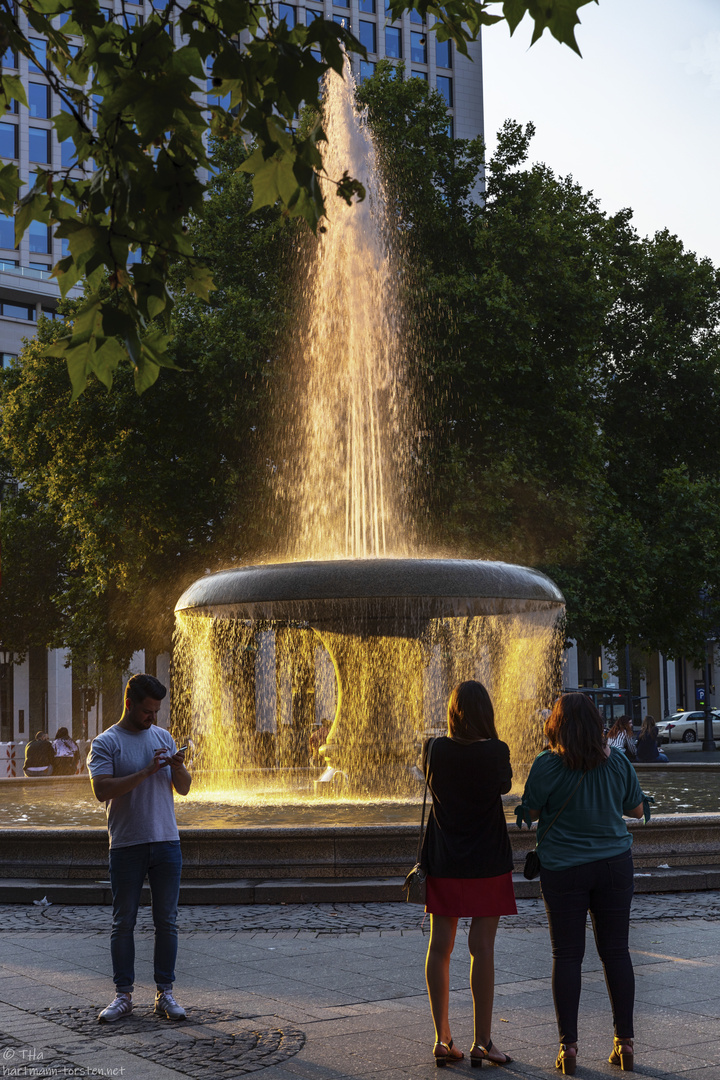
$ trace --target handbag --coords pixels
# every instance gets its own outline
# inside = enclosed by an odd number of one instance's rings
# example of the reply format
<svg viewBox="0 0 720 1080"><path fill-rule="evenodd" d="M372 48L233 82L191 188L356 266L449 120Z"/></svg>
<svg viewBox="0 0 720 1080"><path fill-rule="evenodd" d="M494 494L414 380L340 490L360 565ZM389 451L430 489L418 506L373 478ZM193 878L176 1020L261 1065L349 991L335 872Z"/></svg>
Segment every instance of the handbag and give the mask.
<svg viewBox="0 0 720 1080"><path fill-rule="evenodd" d="M528 880L532 880L539 876L541 865L537 849L579 788L586 774L585 771L573 790L542 835L540 839L536 841L535 849L527 852L523 872L523 876Z"/></svg>
<svg viewBox="0 0 720 1080"><path fill-rule="evenodd" d="M426 890L427 874L421 864L421 858L425 827L425 817L431 756L435 738L429 742L425 776L425 784L421 822L419 836L416 862L406 877L402 887L406 894L406 902L425 905L426 901Z"/></svg>

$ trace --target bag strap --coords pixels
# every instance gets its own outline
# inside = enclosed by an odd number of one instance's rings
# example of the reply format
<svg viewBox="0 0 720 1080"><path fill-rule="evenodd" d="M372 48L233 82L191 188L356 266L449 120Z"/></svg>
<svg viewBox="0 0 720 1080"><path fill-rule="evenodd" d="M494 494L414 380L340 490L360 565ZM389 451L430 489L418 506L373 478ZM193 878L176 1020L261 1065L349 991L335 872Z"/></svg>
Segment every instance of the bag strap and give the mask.
<svg viewBox="0 0 720 1080"><path fill-rule="evenodd" d="M434 737L429 740L425 772L425 783L422 813L417 852L416 863L420 863L421 857L425 826L425 818L429 777L432 751L435 741Z"/></svg>
<svg viewBox="0 0 720 1080"><path fill-rule="evenodd" d="M544 832L542 837L536 841L536 850L547 835L550 830L576 793L584 779L587 772L584 772L578 782L553 819Z"/></svg>

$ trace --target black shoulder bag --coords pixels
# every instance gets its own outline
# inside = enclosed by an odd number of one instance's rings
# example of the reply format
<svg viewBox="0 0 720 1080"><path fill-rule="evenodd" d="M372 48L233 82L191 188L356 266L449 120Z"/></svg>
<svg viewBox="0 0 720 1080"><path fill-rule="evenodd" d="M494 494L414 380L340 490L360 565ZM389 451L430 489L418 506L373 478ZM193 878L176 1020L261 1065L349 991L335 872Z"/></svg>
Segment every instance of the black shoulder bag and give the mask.
<svg viewBox="0 0 720 1080"><path fill-rule="evenodd" d="M523 872L524 877L529 880L535 879L540 873L541 865L537 851L539 846L577 791L585 777L585 771L571 793L544 832L541 838L536 841L535 849L527 852Z"/></svg>
<svg viewBox="0 0 720 1080"><path fill-rule="evenodd" d="M406 894L406 902L420 904L424 906L426 902L426 885L427 875L421 865L421 859L425 828L425 817L429 776L432 751L435 739L429 741L425 775L425 784L422 813L417 852L416 863L408 874L402 887Z"/></svg>

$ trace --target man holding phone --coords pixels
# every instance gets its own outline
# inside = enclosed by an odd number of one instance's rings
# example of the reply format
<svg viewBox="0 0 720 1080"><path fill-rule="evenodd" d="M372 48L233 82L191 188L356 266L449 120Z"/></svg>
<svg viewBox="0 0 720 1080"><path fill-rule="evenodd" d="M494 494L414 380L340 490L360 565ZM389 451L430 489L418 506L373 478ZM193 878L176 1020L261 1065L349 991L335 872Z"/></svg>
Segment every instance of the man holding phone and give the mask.
<svg viewBox="0 0 720 1080"><path fill-rule="evenodd" d="M117 996L97 1017L104 1024L131 1015L134 984L134 931L144 878L148 877L152 898L152 910L155 929L154 976L156 984L155 1013L174 1020L185 1019L186 1013L173 996L177 947L177 912L182 861L172 791L185 796L191 787L191 777L184 765L184 748L178 750L170 733L157 724L157 716L167 688L153 676L139 673L128 679L122 719L93 740L87 763L94 794L106 807L110 845L109 864L113 901L113 919L111 935L111 955Z"/></svg>

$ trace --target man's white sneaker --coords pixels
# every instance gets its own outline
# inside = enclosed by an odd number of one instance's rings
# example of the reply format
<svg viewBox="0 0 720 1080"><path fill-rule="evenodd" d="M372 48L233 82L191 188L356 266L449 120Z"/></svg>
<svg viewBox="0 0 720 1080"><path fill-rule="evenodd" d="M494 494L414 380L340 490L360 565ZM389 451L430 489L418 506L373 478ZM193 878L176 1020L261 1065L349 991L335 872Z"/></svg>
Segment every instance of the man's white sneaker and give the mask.
<svg viewBox="0 0 720 1080"><path fill-rule="evenodd" d="M132 997L130 993L118 993L115 998L98 1016L98 1023L109 1023L131 1014L133 1010Z"/></svg>
<svg viewBox="0 0 720 1080"><path fill-rule="evenodd" d="M182 1020L186 1019L186 1012L176 1001L171 991L157 991L154 1010L155 1014L163 1015L172 1020Z"/></svg>

